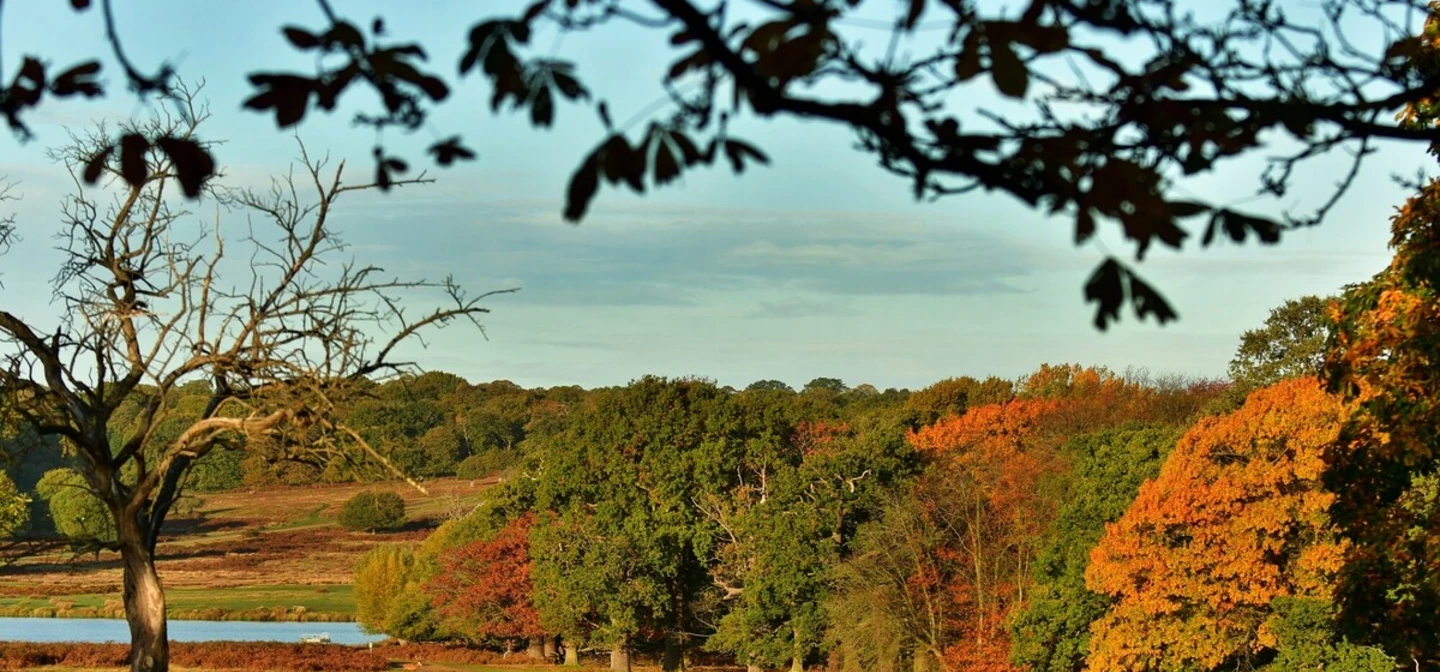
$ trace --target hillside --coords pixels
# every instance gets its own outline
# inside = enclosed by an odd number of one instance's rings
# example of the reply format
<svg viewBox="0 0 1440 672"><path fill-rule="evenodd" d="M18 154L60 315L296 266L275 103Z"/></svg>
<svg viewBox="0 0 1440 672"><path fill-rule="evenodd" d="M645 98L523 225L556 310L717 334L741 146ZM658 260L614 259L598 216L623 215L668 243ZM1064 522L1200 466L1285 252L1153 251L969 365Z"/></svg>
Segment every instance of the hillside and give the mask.
<svg viewBox="0 0 1440 672"><path fill-rule="evenodd" d="M330 620L351 620L355 608L350 580L356 558L377 543L420 540L446 519L470 510L497 478L477 480L440 479L427 482L428 495L400 483L282 486L204 495L195 511L168 521L158 552L158 568L167 587L171 617ZM119 616L121 572L118 555L109 552L77 559L67 552L20 560L0 574L0 615ZM394 490L406 500L408 522L402 530L386 533L359 533L342 528L334 520L343 502L361 490L370 489Z"/></svg>

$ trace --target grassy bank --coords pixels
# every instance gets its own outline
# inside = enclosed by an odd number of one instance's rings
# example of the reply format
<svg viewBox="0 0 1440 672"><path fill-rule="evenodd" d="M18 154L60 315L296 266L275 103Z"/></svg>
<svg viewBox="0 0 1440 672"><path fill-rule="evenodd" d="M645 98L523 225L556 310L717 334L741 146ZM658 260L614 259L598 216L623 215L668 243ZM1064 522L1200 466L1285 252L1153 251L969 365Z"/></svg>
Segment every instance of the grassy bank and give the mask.
<svg viewBox="0 0 1440 672"><path fill-rule="evenodd" d="M250 585L212 588L176 588L167 590L167 613L171 619L336 622L354 620L355 607L352 585L313 586L305 585ZM119 592L63 595L0 597L0 616L25 617L123 618L123 606Z"/></svg>

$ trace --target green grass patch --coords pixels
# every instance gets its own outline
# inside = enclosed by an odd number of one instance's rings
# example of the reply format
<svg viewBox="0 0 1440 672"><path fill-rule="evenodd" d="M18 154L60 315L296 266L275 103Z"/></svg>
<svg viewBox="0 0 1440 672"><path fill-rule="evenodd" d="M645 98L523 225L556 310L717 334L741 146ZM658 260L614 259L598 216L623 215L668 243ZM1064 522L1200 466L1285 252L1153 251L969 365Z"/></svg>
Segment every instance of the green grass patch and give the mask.
<svg viewBox="0 0 1440 672"><path fill-rule="evenodd" d="M321 504L304 517L299 518L287 521L283 523L263 528L267 531L282 531L334 523L334 518L325 518L320 515L322 511L328 508L329 504Z"/></svg>
<svg viewBox="0 0 1440 672"><path fill-rule="evenodd" d="M322 616L354 618L355 600L352 585L311 586L307 585L262 585L219 588L174 588L166 591L167 610L173 618L212 617L216 620L224 620L219 613L234 614L244 612L250 617L262 611L286 610L285 617L273 620L305 620L305 613L316 619ZM111 594L86 594L49 597L0 597L0 613L16 615L91 617L101 615L108 608L113 610L121 598L119 592Z"/></svg>

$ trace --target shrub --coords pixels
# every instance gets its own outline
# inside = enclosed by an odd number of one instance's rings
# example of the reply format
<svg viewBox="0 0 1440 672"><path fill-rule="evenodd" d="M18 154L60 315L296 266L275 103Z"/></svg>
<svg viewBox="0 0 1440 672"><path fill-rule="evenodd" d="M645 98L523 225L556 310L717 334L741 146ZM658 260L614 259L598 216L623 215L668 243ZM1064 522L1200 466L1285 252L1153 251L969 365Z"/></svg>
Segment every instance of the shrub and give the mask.
<svg viewBox="0 0 1440 672"><path fill-rule="evenodd" d="M383 492L363 491L352 497L344 503L339 514L339 521L342 526L354 530L374 531L379 530L391 530L400 528L405 523L405 503L399 495L393 492Z"/></svg>
<svg viewBox="0 0 1440 672"><path fill-rule="evenodd" d="M493 473L505 470L519 462L520 456L518 451L511 449L501 449L474 454L461 461L456 468L456 477L463 479L478 479L483 478Z"/></svg>

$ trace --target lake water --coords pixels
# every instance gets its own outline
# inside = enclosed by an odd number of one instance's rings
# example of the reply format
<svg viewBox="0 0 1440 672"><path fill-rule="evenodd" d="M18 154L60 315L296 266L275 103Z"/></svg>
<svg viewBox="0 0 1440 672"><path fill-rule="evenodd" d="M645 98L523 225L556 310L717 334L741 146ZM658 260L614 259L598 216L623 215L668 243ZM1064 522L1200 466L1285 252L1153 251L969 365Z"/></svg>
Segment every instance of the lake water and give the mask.
<svg viewBox="0 0 1440 672"><path fill-rule="evenodd" d="M170 641L192 642L207 641L256 641L297 643L302 635L328 634L332 643L355 645L381 641L385 637L365 634L354 622L306 623L300 622L202 621L172 620L167 624ZM117 619L44 618L16 618L0 617L0 641L15 641L51 643L68 642L102 643L106 642L129 643L129 631L126 621Z"/></svg>

